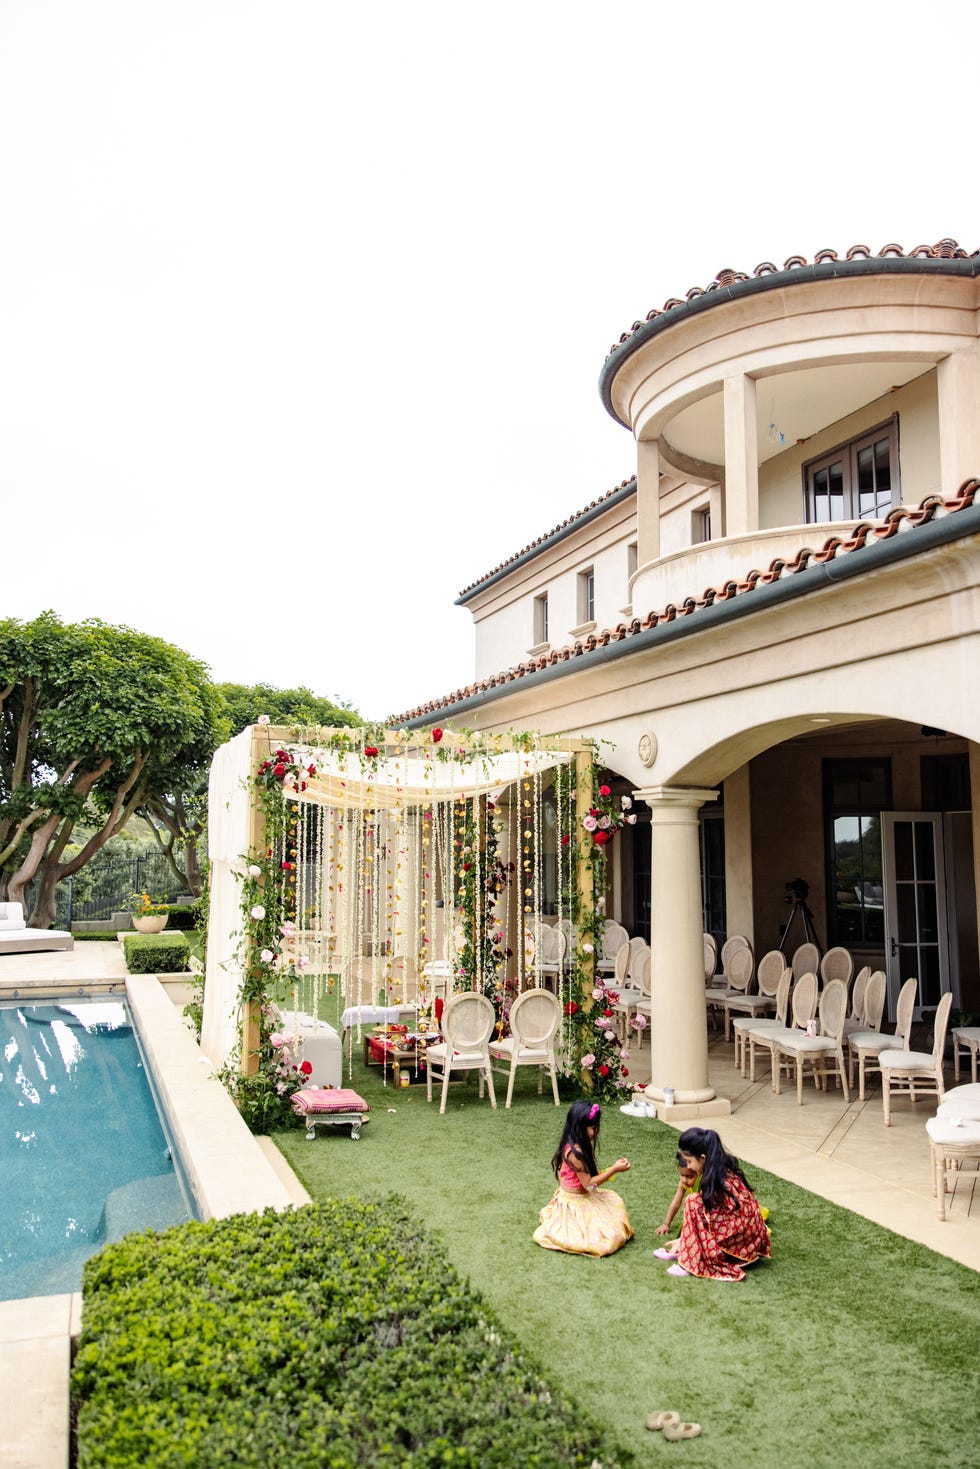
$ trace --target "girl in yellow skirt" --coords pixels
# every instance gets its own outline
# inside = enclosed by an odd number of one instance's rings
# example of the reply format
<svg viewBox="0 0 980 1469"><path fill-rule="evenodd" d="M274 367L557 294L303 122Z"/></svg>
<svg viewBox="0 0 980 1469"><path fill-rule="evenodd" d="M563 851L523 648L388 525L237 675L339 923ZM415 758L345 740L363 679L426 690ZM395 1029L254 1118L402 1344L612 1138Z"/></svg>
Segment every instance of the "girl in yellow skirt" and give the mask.
<svg viewBox="0 0 980 1469"><path fill-rule="evenodd" d="M560 1143L551 1163L559 1183L553 1198L540 1212L540 1224L533 1234L534 1241L547 1249L598 1256L611 1255L634 1236L623 1201L617 1193L602 1187L612 1175L630 1170L629 1160L622 1157L601 1172L597 1168L595 1150L601 1118L599 1104L581 1100L574 1102L568 1112Z"/></svg>

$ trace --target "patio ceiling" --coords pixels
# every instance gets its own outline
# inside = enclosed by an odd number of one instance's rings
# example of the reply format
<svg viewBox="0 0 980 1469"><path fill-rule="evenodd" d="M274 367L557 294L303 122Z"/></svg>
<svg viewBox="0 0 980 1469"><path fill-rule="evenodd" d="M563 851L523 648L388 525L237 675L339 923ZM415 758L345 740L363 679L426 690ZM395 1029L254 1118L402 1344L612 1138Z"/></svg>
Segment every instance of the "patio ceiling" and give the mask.
<svg viewBox="0 0 980 1469"><path fill-rule="evenodd" d="M758 456L761 464L792 446L929 371L935 370L932 362L892 360L821 366L773 374L757 378ZM672 448L694 460L720 465L725 462L723 394L720 390L685 407L668 422L662 433ZM889 410L883 404L882 416L887 418Z"/></svg>

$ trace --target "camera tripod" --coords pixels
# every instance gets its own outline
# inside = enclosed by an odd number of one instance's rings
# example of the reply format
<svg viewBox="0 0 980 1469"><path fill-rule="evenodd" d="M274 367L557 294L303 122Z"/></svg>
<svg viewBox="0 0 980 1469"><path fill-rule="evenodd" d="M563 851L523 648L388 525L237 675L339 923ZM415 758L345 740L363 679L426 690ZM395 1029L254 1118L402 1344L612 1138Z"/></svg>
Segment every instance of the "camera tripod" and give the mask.
<svg viewBox="0 0 980 1469"><path fill-rule="evenodd" d="M797 918L801 920L803 932L803 941L815 944L818 950L822 954L823 950L816 932L815 923L812 913L804 899L797 899L793 904L790 916L785 926L778 948L780 953L785 953L791 931Z"/></svg>

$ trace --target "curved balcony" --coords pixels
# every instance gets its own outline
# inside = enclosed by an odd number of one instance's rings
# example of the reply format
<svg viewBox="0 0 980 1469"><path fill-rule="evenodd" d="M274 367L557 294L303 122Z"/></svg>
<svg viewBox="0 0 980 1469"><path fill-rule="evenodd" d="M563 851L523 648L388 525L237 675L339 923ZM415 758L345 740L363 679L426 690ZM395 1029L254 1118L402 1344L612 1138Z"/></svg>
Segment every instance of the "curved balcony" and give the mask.
<svg viewBox="0 0 980 1469"><path fill-rule="evenodd" d="M846 539L853 530L855 521L829 522L776 527L689 546L639 567L630 583L633 614L641 617L651 610L659 612L671 604L678 605L688 598L700 599L707 588L722 588L729 581L743 582L752 572L766 573L774 561L794 562L802 551L818 552L831 537ZM865 521L861 524L881 524L874 521Z"/></svg>

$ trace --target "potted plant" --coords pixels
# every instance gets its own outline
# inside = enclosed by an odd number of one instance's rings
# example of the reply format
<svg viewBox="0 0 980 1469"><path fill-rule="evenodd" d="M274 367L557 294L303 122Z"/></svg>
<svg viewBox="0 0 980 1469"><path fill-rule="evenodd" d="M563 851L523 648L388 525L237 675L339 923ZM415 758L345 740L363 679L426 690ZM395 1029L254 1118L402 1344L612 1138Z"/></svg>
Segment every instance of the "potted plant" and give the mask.
<svg viewBox="0 0 980 1469"><path fill-rule="evenodd" d="M140 933L160 933L166 926L169 907L166 894L159 897L153 897L145 892L133 894L131 898L132 925Z"/></svg>

